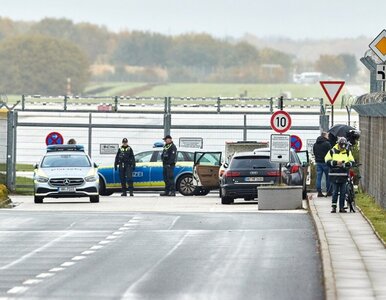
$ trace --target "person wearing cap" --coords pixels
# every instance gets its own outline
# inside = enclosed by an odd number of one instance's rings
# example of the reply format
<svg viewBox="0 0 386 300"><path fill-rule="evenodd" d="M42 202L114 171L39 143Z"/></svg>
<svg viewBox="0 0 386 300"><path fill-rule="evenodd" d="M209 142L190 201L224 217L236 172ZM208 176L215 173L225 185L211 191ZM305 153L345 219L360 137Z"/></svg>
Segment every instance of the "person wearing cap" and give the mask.
<svg viewBox="0 0 386 300"><path fill-rule="evenodd" d="M339 137L336 145L329 151L327 153L325 157L325 162L329 165L330 169L329 175L331 184L333 185L332 205L332 209L331 213L336 213L338 194L340 194L339 199L339 213L346 213L344 206L345 202L346 184L348 173L349 168L352 167L355 162L354 158L351 152L348 148L348 143L346 137Z"/></svg>
<svg viewBox="0 0 386 300"><path fill-rule="evenodd" d="M114 167L115 171L117 171L119 166L119 172L122 190L121 196L127 196L127 190L126 181L128 184L128 189L131 197L133 194L133 186L132 173L135 169L135 159L134 154L132 148L128 144L127 138L123 138L122 142L122 146L118 150L115 160Z"/></svg>
<svg viewBox="0 0 386 300"><path fill-rule="evenodd" d="M174 144L170 135L166 135L164 138L165 143L161 157L163 164L163 176L165 184L165 191L160 194L162 196L175 196L174 170L177 158L177 148Z"/></svg>

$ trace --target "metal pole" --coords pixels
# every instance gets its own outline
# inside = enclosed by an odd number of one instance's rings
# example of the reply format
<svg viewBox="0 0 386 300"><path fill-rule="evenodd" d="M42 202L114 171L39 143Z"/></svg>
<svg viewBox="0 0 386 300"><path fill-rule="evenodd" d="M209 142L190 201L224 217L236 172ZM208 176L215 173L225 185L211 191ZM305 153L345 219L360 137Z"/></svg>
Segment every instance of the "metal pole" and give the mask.
<svg viewBox="0 0 386 300"><path fill-rule="evenodd" d="M67 105L68 97L66 94L64 97L64 111L68 110L67 109Z"/></svg>
<svg viewBox="0 0 386 300"><path fill-rule="evenodd" d="M270 100L270 113L273 113L273 98L272 97L268 100Z"/></svg>
<svg viewBox="0 0 386 300"><path fill-rule="evenodd" d="M217 113L220 113L221 109L221 99L219 96L217 99Z"/></svg>
<svg viewBox="0 0 386 300"><path fill-rule="evenodd" d="M244 114L244 121L243 136L243 141L247 141L247 116L248 115Z"/></svg>
<svg viewBox="0 0 386 300"><path fill-rule="evenodd" d="M114 111L117 112L118 110L118 96L115 96L114 99Z"/></svg>
<svg viewBox="0 0 386 300"><path fill-rule="evenodd" d="M282 163L279 163L279 185L282 185Z"/></svg>
<svg viewBox="0 0 386 300"><path fill-rule="evenodd" d="M332 105L331 108L331 128L334 124L334 105Z"/></svg>
<svg viewBox="0 0 386 300"><path fill-rule="evenodd" d="M14 116L15 112L11 111L8 111L7 116L7 148L6 169L6 183L7 187L10 191L14 191L15 182L15 178L14 177L13 178L15 165L13 163L13 156L14 150L13 152L14 144Z"/></svg>
<svg viewBox="0 0 386 300"><path fill-rule="evenodd" d="M346 105L346 109L348 114L348 124L350 127L350 121L351 117L350 119L351 115L351 110L348 105Z"/></svg>
<svg viewBox="0 0 386 300"><path fill-rule="evenodd" d="M91 159L92 153L92 113L89 113L89 120L88 137L88 154Z"/></svg>
<svg viewBox="0 0 386 300"><path fill-rule="evenodd" d="M25 108L25 95L22 95L22 110L26 109Z"/></svg>

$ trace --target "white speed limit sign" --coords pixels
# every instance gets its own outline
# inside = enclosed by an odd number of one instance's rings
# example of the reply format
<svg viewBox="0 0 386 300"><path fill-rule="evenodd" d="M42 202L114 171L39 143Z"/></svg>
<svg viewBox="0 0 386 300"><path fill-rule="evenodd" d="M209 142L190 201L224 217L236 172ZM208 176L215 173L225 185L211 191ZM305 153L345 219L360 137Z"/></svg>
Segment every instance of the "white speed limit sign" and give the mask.
<svg viewBox="0 0 386 300"><path fill-rule="evenodd" d="M292 122L290 115L286 112L282 110L275 112L271 117L270 123L273 130L279 133L283 133L289 130L291 126L291 122Z"/></svg>

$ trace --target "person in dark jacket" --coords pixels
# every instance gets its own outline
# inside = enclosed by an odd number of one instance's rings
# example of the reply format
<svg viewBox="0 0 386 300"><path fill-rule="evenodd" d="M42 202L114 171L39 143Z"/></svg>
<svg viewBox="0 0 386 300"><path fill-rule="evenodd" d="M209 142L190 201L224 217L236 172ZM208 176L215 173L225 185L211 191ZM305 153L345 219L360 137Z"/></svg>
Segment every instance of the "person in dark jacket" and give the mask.
<svg viewBox="0 0 386 300"><path fill-rule="evenodd" d="M133 194L133 186L132 173L135 169L135 159L134 154L132 148L128 144L127 138L122 139L122 146L118 150L116 156L114 166L116 172L119 165L119 172L122 190L121 196L127 196L127 190L126 181L128 184L128 189L131 197Z"/></svg>
<svg viewBox="0 0 386 300"><path fill-rule="evenodd" d="M325 174L326 186L327 196L331 196L332 192L329 177L329 167L325 161L325 157L328 152L331 148L330 142L329 141L327 132L322 132L321 136L318 137L315 144L313 146L313 152L315 157L317 178L316 179L316 188L318 193L317 197L324 197L324 194L322 192L322 187L321 185L323 174Z"/></svg>
<svg viewBox="0 0 386 300"><path fill-rule="evenodd" d="M166 135L164 138L165 143L161 157L163 164L163 176L165 184L165 191L159 194L161 196L175 196L174 170L177 159L177 148L174 144L170 135Z"/></svg>

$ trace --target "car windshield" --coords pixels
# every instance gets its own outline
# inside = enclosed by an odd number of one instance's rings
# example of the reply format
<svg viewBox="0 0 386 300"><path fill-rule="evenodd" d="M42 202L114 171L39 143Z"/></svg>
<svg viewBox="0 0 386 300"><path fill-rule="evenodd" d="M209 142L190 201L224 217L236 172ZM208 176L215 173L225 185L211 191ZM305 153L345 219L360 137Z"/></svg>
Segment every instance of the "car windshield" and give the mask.
<svg viewBox="0 0 386 300"><path fill-rule="evenodd" d="M40 167L45 168L70 167L90 167L91 165L90 161L86 155L77 155L65 154L61 154L59 155L51 155L45 156Z"/></svg>
<svg viewBox="0 0 386 300"><path fill-rule="evenodd" d="M269 157L265 156L242 156L238 157L234 157L231 162L230 167L232 169L278 169L279 167L278 163L270 162L270 161Z"/></svg>

